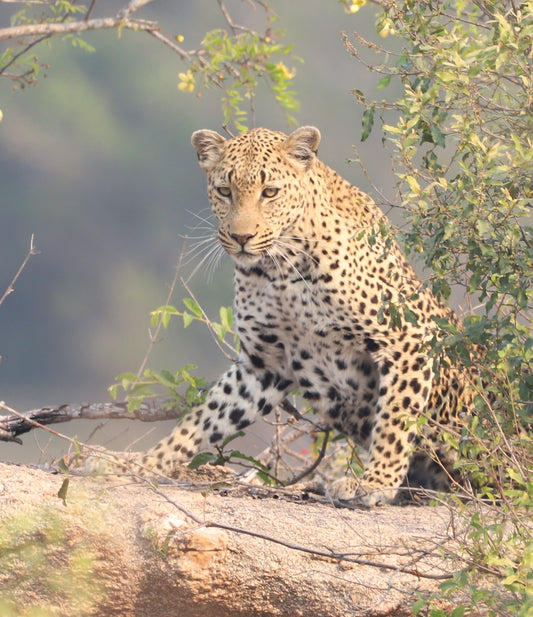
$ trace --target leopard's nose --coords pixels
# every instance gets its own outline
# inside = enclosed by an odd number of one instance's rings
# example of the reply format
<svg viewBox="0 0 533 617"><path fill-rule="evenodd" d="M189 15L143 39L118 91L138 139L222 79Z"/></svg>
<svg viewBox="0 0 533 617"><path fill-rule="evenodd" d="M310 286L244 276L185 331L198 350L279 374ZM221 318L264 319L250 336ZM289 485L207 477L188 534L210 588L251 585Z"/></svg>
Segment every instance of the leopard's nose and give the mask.
<svg viewBox="0 0 533 617"><path fill-rule="evenodd" d="M256 235L257 234L233 234L233 233L229 235L240 245L244 247L248 241Z"/></svg>

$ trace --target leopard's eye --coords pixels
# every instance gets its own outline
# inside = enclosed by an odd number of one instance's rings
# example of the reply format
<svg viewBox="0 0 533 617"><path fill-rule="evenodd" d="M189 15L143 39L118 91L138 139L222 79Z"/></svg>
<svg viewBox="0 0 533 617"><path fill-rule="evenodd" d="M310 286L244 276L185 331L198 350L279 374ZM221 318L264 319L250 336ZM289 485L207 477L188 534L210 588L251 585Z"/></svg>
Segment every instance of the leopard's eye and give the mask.
<svg viewBox="0 0 533 617"><path fill-rule="evenodd" d="M268 198L272 198L277 195L278 191L279 193L279 188L269 187L271 188L265 188L262 192L262 197Z"/></svg>
<svg viewBox="0 0 533 617"><path fill-rule="evenodd" d="M221 196L226 197L230 197L231 195L231 190L229 187L225 186L220 186L216 188L216 189Z"/></svg>

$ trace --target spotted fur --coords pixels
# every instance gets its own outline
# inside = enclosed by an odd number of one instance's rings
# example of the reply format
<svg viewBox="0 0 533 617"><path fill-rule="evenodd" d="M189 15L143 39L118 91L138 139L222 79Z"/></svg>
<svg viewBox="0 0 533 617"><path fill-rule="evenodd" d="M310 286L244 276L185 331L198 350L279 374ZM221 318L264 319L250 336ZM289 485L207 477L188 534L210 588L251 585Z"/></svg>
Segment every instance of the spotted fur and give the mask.
<svg viewBox="0 0 533 617"><path fill-rule="evenodd" d="M319 160L316 155L321 135L315 127L301 127L289 135L260 128L228 140L209 130L196 131L191 138L201 166L207 174L209 200L219 225L219 242L235 262L235 315L241 350L239 358L210 389L204 404L195 409L170 435L141 457L144 464L168 473L201 448L209 447L253 422L259 414L267 414L296 388L325 422L368 450L368 462L361 480L346 479L333 486L333 494L341 499L357 498L369 505L392 502L401 484L414 483L442 489L445 472L424 453L428 448L450 466L451 460L440 439L441 424L454 427L471 407L471 394L463 374L456 368L443 368L436 380L425 344L432 335L433 316L454 316L422 285L395 242L383 230L387 220L371 199ZM392 305L411 310L419 319L391 329L386 307ZM423 414L429 419L422 436L414 421Z"/></svg>

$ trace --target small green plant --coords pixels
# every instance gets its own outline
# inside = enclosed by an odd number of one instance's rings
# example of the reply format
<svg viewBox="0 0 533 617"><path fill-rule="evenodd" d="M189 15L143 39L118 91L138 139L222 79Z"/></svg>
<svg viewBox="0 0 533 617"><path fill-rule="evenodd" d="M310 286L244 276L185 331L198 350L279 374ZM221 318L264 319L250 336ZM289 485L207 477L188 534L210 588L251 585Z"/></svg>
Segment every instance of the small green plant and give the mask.
<svg viewBox="0 0 533 617"><path fill-rule="evenodd" d="M123 390L128 400L128 409L132 411L137 410L147 398L157 396L160 388L164 389L172 399L168 404L173 405L172 400L177 401L181 408L188 409L202 402L205 389L209 384L205 379L192 375L192 371L198 368L194 365L190 364L174 372L166 370L156 371L147 368L140 374L128 372L118 375L116 383L109 387L109 392L114 399L118 398L119 389Z"/></svg>
<svg viewBox="0 0 533 617"><path fill-rule="evenodd" d="M186 298L182 300L187 310L179 310L173 306L169 305L162 306L151 313L151 326L155 327L160 320L164 328L167 328L172 317L177 316L182 318L184 328L188 327L194 322L199 322L205 324L213 331L220 342L225 344L230 351L234 353L238 346L238 339L237 335L233 330L233 309L230 307L220 307L219 312L220 321L218 322L208 318L198 303L193 298ZM225 340L228 334L233 337L233 343L229 343Z"/></svg>
<svg viewBox="0 0 533 617"><path fill-rule="evenodd" d="M216 447L216 453L210 452L202 452L196 455L189 464L189 468L193 469L197 469L201 466L207 464L215 466L230 464L236 464L242 467L256 470L259 478L266 484L270 484L279 483L278 479L273 477L268 467L253 457L236 450L227 449L227 446L234 440L245 435L244 431L239 431L225 439L220 445Z"/></svg>
<svg viewBox="0 0 533 617"><path fill-rule="evenodd" d="M168 555L170 546L177 531L170 531L162 540L156 529L152 526L148 526L145 530L143 535L150 543L153 550L158 553L165 558Z"/></svg>
<svg viewBox="0 0 533 617"><path fill-rule="evenodd" d="M109 391L113 399L117 399L121 390L128 400L128 410L133 411L139 409L143 402L148 398L159 396L163 392L169 396L167 406L179 405L180 409L186 411L201 403L204 399L209 382L202 377L195 376L193 372L199 367L189 364L174 372L166 370L156 371L146 367L138 373L126 372L118 376L116 383L109 387ZM181 317L185 328L189 327L193 322L199 322L207 325L217 338L219 344L224 345L227 350L235 351L234 347L226 340L230 335L236 343L236 334L232 331L233 319L232 309L228 307L221 307L219 311L220 322L210 320L195 300L185 297L184 302L186 310L181 311L170 305L165 305L151 312L151 326L156 328L159 323L164 328L168 328L171 318L176 317Z"/></svg>

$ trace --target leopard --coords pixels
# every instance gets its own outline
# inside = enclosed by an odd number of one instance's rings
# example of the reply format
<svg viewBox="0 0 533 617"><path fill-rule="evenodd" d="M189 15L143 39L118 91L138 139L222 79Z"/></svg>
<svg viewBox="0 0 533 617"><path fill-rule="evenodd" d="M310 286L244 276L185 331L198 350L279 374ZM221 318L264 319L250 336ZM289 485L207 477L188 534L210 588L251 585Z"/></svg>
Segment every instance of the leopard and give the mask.
<svg viewBox="0 0 533 617"><path fill-rule="evenodd" d="M317 157L321 134L315 126L302 126L288 134L259 127L227 138L209 129L194 131L191 140L201 168L206 173L208 196L217 226L217 241L234 262L234 320L240 345L238 358L209 389L203 402L196 406L168 436L137 458L143 466L171 476L200 450L210 449L274 410L290 393L297 391L326 427L339 431L368 453L362 475L348 474L332 483L327 492L335 499L371 507L397 502L404 488L419 487L445 491L454 477L455 451L446 445L445 431L461 430L473 407L473 391L467 369L448 362L436 368L429 343L435 335L436 319L457 320L455 313L437 298L415 273L396 239L387 216L369 195L357 188ZM409 318L393 320L393 311Z"/></svg>

